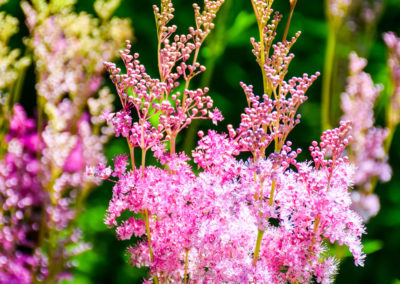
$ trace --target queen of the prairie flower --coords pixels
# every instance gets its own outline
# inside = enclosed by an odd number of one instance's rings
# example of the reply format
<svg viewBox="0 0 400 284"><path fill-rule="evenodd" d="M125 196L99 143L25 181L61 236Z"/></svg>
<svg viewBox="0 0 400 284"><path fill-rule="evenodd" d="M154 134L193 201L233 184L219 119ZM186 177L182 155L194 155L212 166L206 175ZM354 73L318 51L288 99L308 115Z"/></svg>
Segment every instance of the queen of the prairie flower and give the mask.
<svg viewBox="0 0 400 284"><path fill-rule="evenodd" d="M169 283L306 283L314 279L320 283L331 283L337 269L337 260L328 255L327 246L329 242L347 246L354 257L356 265L363 265L364 255L362 251L361 236L364 232L361 218L350 208L351 200L348 189L353 183L354 168L343 153L350 140L351 122L342 122L338 128L324 132L319 143L314 141L310 148L312 161L298 162L297 157L301 149L292 150L293 143L287 140L292 129L301 122L298 107L308 99L305 93L319 74L285 79L289 65L294 56L290 50L300 33L288 41L274 43L276 29L281 17L278 13L268 22L273 12L271 6L273 1L252 0L261 39L251 39L253 50L263 75L264 94L257 96L252 86L241 83L248 103L238 127L228 125L227 134L211 130L206 134L200 130L198 146L191 152L195 168L190 165L191 158L184 153L176 151L176 138L179 132L195 119L212 119L214 123L222 119L222 114L213 107L213 100L207 95L208 89L189 90L191 78L206 69L197 62L198 51L205 37L213 26L212 21L222 1L204 1L204 12L195 4L196 28L189 28L188 35L174 35L177 26L169 26L174 9L170 0L164 0L155 10L159 43L158 57L160 80L150 77L138 60L138 54L130 55L131 43L121 53L126 69L126 74L113 63L105 64L115 85L122 104L122 110L113 113L107 112L102 115L114 129L116 135L126 138L131 153L114 157L114 168L101 164L96 168L88 168L88 173L114 182L113 193L105 219L105 224L115 228L118 238L126 240L136 236L139 240L128 248L133 264L139 267L149 267L150 280L144 282ZM151 151L161 166L146 166L146 154ZM246 161L238 160L238 154L248 152L252 157ZM136 166L135 157L139 149L141 153L140 167ZM185 84L183 89L179 88L179 78ZM124 218L125 213L130 212L129 217Z"/></svg>
<svg viewBox="0 0 400 284"><path fill-rule="evenodd" d="M382 90L382 87L374 84L370 75L363 71L367 63L366 59L358 57L354 52L350 54L350 74L347 80L347 85L345 91L341 96L341 105L343 112L342 120L352 120L352 128L349 134L353 137L348 150L349 159L355 164L356 168L354 179L354 184L357 186L352 194L354 202L353 207L367 220L378 213L380 205L377 196L373 193L374 187L377 179L386 182L390 180L392 171L390 166L387 161L387 154L384 148L384 143L389 134L389 129L374 126L375 120L373 109L376 101Z"/></svg>

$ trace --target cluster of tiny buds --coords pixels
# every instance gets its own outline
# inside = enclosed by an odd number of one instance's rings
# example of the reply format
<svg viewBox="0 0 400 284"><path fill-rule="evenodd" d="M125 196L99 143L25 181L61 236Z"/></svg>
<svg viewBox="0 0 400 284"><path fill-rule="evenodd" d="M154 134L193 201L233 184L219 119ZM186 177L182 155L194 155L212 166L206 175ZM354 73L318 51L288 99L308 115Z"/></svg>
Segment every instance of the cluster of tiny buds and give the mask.
<svg viewBox="0 0 400 284"><path fill-rule="evenodd" d="M175 10L171 1L172 0L162 0L161 3L161 11L160 13L160 9L157 5L153 5L153 9L156 20L157 27L162 27L167 25L169 21L173 19L174 15L173 14Z"/></svg>
<svg viewBox="0 0 400 284"><path fill-rule="evenodd" d="M301 115L296 113L300 105L307 100L305 93L319 74L318 71L315 75L309 76L305 73L302 78L293 77L287 84L284 80L279 92L278 97L273 100L269 98L265 93L263 96L263 101L260 103L260 97L254 95L252 86L241 83L242 88L243 88L247 99L248 105L241 117L241 124L236 132L232 126L228 126L228 134L232 138L239 134L241 147L246 151L256 152L265 150L274 139L281 145L283 145L289 133L300 121ZM286 98L286 94L290 92L291 97Z"/></svg>
<svg viewBox="0 0 400 284"><path fill-rule="evenodd" d="M200 7L198 4L194 3L193 5L195 16L196 25L197 29L203 28L203 29L206 35L207 34L214 28L214 24L212 22L216 16L216 14L224 2L224 0L205 0L204 3L204 9L202 13L200 11Z"/></svg>
<svg viewBox="0 0 400 284"><path fill-rule="evenodd" d="M237 132L233 130L232 126L228 126L228 131L231 138L238 132L239 143L243 149L252 152L263 149L266 149L273 139L273 133L268 134L265 129L270 129L276 118L276 114L273 113L274 106L274 102L265 95L263 97L263 101L260 103L260 97L253 94L253 85L246 85L241 82L240 84L244 91L247 99L248 105L245 109L245 113L242 113L240 126Z"/></svg>
<svg viewBox="0 0 400 284"><path fill-rule="evenodd" d="M273 11L271 8L272 2L274 1L266 0L252 0L252 4L254 8L256 18L260 25L265 26L265 25L269 20L270 16Z"/></svg>
<svg viewBox="0 0 400 284"><path fill-rule="evenodd" d="M276 36L276 30L279 23L282 17L282 15L278 12L276 12L272 20L269 24L265 26L263 30L263 34L264 52L265 58L269 57L268 56L268 51L272 45L273 42ZM257 62L261 65L261 43L257 41L252 37L250 41L253 47L252 51L256 58ZM270 20L269 19L269 14L267 19L266 17L266 21ZM270 8L270 13L272 13L272 11Z"/></svg>
<svg viewBox="0 0 400 284"><path fill-rule="evenodd" d="M309 148L312 157L314 161L316 168L329 166L332 170L336 163L337 164L349 159L346 157L341 157L342 154L346 147L349 143L351 139L351 136L347 136L347 134L351 129L351 121L341 121L339 127L334 129L325 131L322 135L320 144L314 140ZM332 159L325 159L329 155Z"/></svg>
<svg viewBox="0 0 400 284"><path fill-rule="evenodd" d="M222 117L217 109L210 111L213 106L213 101L210 96L205 95L208 91L208 87L203 89L191 90L184 90L184 96L185 100L181 101L179 92L171 96L171 99L175 102L176 110L169 101L163 101L160 106L161 112L159 123L164 125L164 128L174 132L179 131L191 123L193 119L212 119L214 124L215 122L222 120ZM159 107L156 103L155 108Z"/></svg>
<svg viewBox="0 0 400 284"><path fill-rule="evenodd" d="M294 57L294 53L289 53L290 49L300 35L300 31L289 41L279 42L276 44L272 45L274 51L272 55L268 58L265 61L264 69L267 77L273 88L275 89L280 86L286 75L287 74L290 63Z"/></svg>
<svg viewBox="0 0 400 284"><path fill-rule="evenodd" d="M150 122L146 121L141 123L134 122L130 130L131 134L129 137L130 144L134 147L139 147L146 150L149 149L160 142L164 136L164 129L162 124L160 124L156 127L152 126ZM166 140L170 139L166 136Z"/></svg>
<svg viewBox="0 0 400 284"><path fill-rule="evenodd" d="M123 51L120 52L126 68L127 74L120 74L122 69L117 68L115 64L110 62L105 62L105 66L109 73L112 80L116 87L124 108L127 109L134 105L139 110L144 106L140 104L143 99L145 103L150 103L156 99L160 99L162 94L165 92L170 93L178 84L167 85L166 83L161 82L157 79L152 79L145 71L145 67L138 61L139 56L136 52L134 56L130 55L131 44L127 40L127 48ZM131 92L134 96L134 98L126 93Z"/></svg>
<svg viewBox="0 0 400 284"><path fill-rule="evenodd" d="M168 22L173 18L174 9L170 0L161 2L161 11L157 6L153 6L155 16L157 24L158 39L160 44L159 57L159 65L161 81L165 82L169 80L176 81L179 76L183 76L186 81L188 81L200 72L204 71L205 67L194 61L191 66L185 63L190 58L191 54L194 50L198 50L207 36L214 27L213 21L224 0L218 0L214 1L206 0L204 4L204 8L202 12L199 5L193 4L195 15L196 28L190 27L188 35L174 35L172 42L170 39L177 29L176 25L167 26ZM177 74L172 71L179 61L183 61L177 68Z"/></svg>
<svg viewBox="0 0 400 284"><path fill-rule="evenodd" d="M269 159L275 164L277 164L284 169L288 168L291 164L293 165L297 165L296 157L303 151L299 148L295 150L297 151L292 150L291 145L292 147L292 142L290 141L286 141L285 145L284 143L280 152L275 152L270 154Z"/></svg>
<svg viewBox="0 0 400 284"><path fill-rule="evenodd" d="M200 66L196 61L193 66L189 65L185 63L190 57L192 52L202 44L198 40L195 44L190 41L195 37L191 34L185 35L175 35L172 42L172 44L168 37L175 31L171 30L161 40L162 47L159 52L160 66L159 65L160 71L161 80L164 81L171 79L175 81L181 76L183 75L186 81L190 75L186 75L186 69L189 69L189 74L193 74L194 70ZM183 61L176 68L176 73L172 72L173 68L176 66L178 61ZM194 31L192 27L193 33L195 35L201 31Z"/></svg>

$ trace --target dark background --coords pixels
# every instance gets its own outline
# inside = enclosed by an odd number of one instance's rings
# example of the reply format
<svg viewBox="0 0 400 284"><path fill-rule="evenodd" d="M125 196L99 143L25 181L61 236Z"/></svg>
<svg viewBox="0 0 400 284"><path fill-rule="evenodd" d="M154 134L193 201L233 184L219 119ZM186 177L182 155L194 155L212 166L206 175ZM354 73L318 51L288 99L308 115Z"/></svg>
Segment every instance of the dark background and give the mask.
<svg viewBox="0 0 400 284"><path fill-rule="evenodd" d="M251 51L250 37L257 37L258 33L251 7L250 0L226 0L225 9L221 18L216 20L216 29L210 37L201 53L200 62L208 67L207 71L194 80L192 87L208 85L216 106L222 111L225 119L218 128L224 130L227 124L238 125L241 113L245 105L245 97L239 85L240 81L254 85L256 93L261 94L262 80L260 70ZM396 131L390 153L390 162L393 168L393 178L388 184L378 184L376 191L380 198L382 208L378 215L367 224L367 234L363 239L367 250L371 252L366 258L365 267L354 267L352 258L347 258L342 261L336 283L400 283L400 162L399 131ZM79 221L87 241L92 243L93 249L77 257L73 283L140 283L147 271L134 268L125 261L129 259L124 250L132 242L116 240L114 231L107 229L103 222L104 214L111 196L112 184L105 183L88 197L86 210ZM322 0L299 0L294 14L289 36L299 30L303 33L291 51L296 55L290 67L288 76L300 76L304 73L312 74L323 69L327 28ZM382 33L390 30L400 34L400 2L396 0L386 0L384 4L384 9L376 29L367 37L363 37L363 31L352 33L344 26L339 36L338 57L346 58L350 50L355 49L370 60L366 70L370 72L375 82L384 84L387 90L388 79L386 65L387 52L382 41ZM160 2L147 0L123 0L116 12L116 16L130 18L134 29L133 51L140 53L141 62L146 66L148 73L155 77L158 75L156 47L156 33L152 5ZM295 148L300 147L304 149L301 159L309 159L308 146L311 141L318 139L321 133L320 114L320 99L322 78L319 78L307 93L309 100L298 110L302 115L302 123L296 127L289 137ZM188 27L194 24L193 17L192 0L174 0L175 12L174 24L178 25L178 33L186 33ZM18 0L10 0L2 9L19 18L21 23L20 32L12 38L11 46L23 49L22 38L28 34ZM32 116L35 106L34 69L31 65L28 71L21 102ZM126 151L125 139L113 139L105 150L110 162L114 155ZM277 38L281 38L289 9L289 0L275 2L273 7L284 15ZM388 91L384 91L376 106L377 124L382 124ZM198 138L188 131L184 142L185 132L178 141L178 150L190 147L190 143ZM86 11L93 14L93 0L80 0L75 7L77 11ZM336 72L343 78L347 73L347 67L339 65ZM345 89L339 79L335 86L336 96ZM200 129L216 128L207 120L199 125ZM106 78L105 84L111 84Z"/></svg>

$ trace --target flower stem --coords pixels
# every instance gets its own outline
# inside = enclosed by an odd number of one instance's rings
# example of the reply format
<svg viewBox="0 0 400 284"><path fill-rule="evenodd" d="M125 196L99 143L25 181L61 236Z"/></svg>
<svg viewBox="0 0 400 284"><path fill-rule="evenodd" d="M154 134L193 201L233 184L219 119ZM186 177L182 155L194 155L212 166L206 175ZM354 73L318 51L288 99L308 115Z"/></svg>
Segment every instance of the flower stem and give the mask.
<svg viewBox="0 0 400 284"><path fill-rule="evenodd" d="M170 142L170 151L172 157L176 152L176 135L172 134L174 135L171 135Z"/></svg>
<svg viewBox="0 0 400 284"><path fill-rule="evenodd" d="M273 199L276 186L276 181L274 180L272 180L271 189L269 202L269 206L272 206L273 204Z"/></svg>
<svg viewBox="0 0 400 284"><path fill-rule="evenodd" d="M257 262L259 255L261 244L264 232L264 230L260 230L259 228L258 232L256 245L254 253L253 262L253 266L255 266Z"/></svg>
<svg viewBox="0 0 400 284"><path fill-rule="evenodd" d="M150 258L150 260L153 260L154 257L151 246L151 235L149 221L149 216L148 211L149 210L145 209L145 220L146 230L148 242Z"/></svg>
<svg viewBox="0 0 400 284"><path fill-rule="evenodd" d="M312 244L309 251L309 255L311 255L316 241L316 235L318 231L319 227L319 226L321 219L319 215L317 215L315 219L314 228L313 233Z"/></svg>
<svg viewBox="0 0 400 284"><path fill-rule="evenodd" d="M184 284L187 284L188 277L187 273L188 263L188 255L189 251L187 248L185 251L185 261L184 276Z"/></svg>
<svg viewBox="0 0 400 284"><path fill-rule="evenodd" d="M134 148L129 141L129 138L127 138L127 142L129 147L130 155L131 163L131 167L134 174L136 169L135 163L134 156Z"/></svg>
<svg viewBox="0 0 400 284"><path fill-rule="evenodd" d="M141 164L142 178L144 178L145 174L145 166L146 154L147 150L146 149L142 149L142 157L141 157L142 159Z"/></svg>
<svg viewBox="0 0 400 284"><path fill-rule="evenodd" d="M333 26L329 27L325 58L324 73L323 77L322 88L322 126L323 130L329 129L332 127L330 122L331 94L331 86L333 65L335 56L336 42L336 37L335 32Z"/></svg>
<svg viewBox="0 0 400 284"><path fill-rule="evenodd" d="M282 41L283 43L286 40L288 33L292 17L295 7L297 3L297 0L293 0L295 1L290 1L290 11L288 19L286 25L284 35Z"/></svg>

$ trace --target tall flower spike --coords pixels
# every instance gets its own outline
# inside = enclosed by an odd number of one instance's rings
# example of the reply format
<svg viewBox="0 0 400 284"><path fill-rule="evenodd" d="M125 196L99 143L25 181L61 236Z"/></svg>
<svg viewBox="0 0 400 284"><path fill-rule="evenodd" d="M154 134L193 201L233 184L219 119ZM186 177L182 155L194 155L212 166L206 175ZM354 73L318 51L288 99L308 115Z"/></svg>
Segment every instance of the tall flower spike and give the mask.
<svg viewBox="0 0 400 284"><path fill-rule="evenodd" d="M350 54L350 75L347 80L347 84L345 92L341 96L341 105L343 112L342 119L352 120L352 128L349 133L352 137L349 147L349 155L350 161L354 163L357 168L354 178L354 182L356 186L352 194L355 203L354 208L363 216L365 221L377 214L379 210L379 199L373 193L374 187L378 179L383 182L390 180L391 176L391 168L387 161L387 154L385 151L384 144L389 134L390 130L374 126L375 121L373 108L376 100L382 91L382 87L373 83L371 76L363 71L368 61L359 57L354 52Z"/></svg>
<svg viewBox="0 0 400 284"><path fill-rule="evenodd" d="M378 177L383 181L388 181L391 176L391 169L386 160L386 154L384 148L384 142L389 133L389 130L373 126L375 121L373 108L376 100L381 92L382 87L374 84L369 74L365 73L363 70L367 63L365 59L358 57L354 52L350 56L350 74L346 91L341 97L341 105L344 113L342 119L352 120L352 129L349 133L353 138L350 144L350 151L349 153L351 161L355 163L358 168L355 177L355 184L361 186L363 191L369 191L373 177Z"/></svg>
<svg viewBox="0 0 400 284"><path fill-rule="evenodd" d="M161 8L154 6L159 42L158 59L160 79L153 79L145 72L145 68L138 60L139 54L130 55L131 43L127 41L127 48L120 53L125 65L127 74L121 74L121 70L113 63L106 62L105 65L116 88L123 106L123 111L108 115L108 120L113 124L117 134L121 134L130 140L131 147L139 147L146 151L165 141L170 140L172 155L175 151L175 141L179 132L190 124L193 119L211 119L215 124L223 118L219 110L213 107L213 101L207 94L208 88L193 90L188 89L189 83L194 76L206 69L197 62L198 51L204 40L213 27L212 21L223 2L222 0L216 1L206 1L202 13L199 6L194 5L195 12L196 28L189 28L189 35L174 35L177 26L167 26L173 15L174 10L171 1L161 1ZM180 77L185 81L185 87L182 92L174 92L179 85ZM133 115L132 110L138 114L139 122L133 122L129 116ZM195 50L192 63L188 62Z"/></svg>
<svg viewBox="0 0 400 284"><path fill-rule="evenodd" d="M400 60L400 38L396 34L392 32L384 33L384 40L389 50L388 63L389 68L393 84L393 93L391 96L391 106L392 110L390 112L388 120L391 125L397 125L400 121Z"/></svg>

